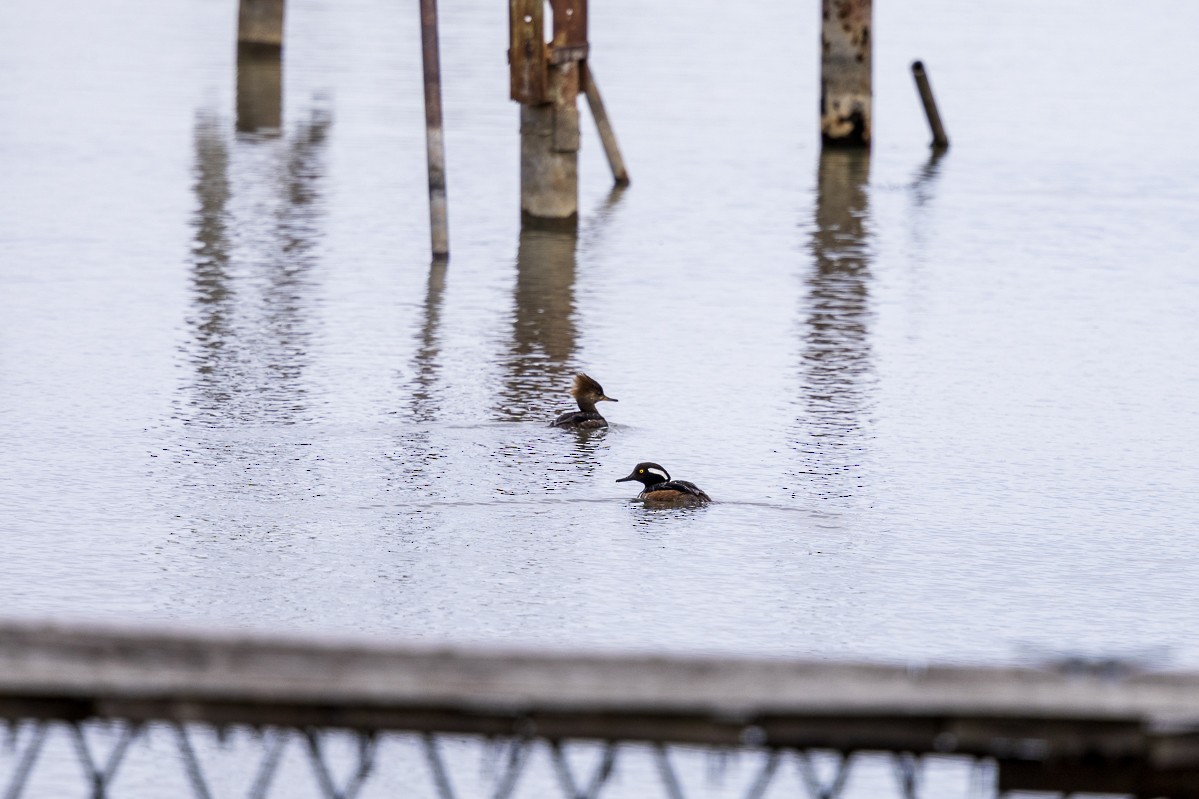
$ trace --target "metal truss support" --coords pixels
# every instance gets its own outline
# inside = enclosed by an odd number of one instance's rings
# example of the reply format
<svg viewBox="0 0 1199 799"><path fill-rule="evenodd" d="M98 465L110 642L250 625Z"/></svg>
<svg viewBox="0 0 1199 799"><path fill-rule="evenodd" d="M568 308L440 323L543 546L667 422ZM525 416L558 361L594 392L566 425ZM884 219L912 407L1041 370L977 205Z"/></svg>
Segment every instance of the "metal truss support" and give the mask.
<svg viewBox="0 0 1199 799"><path fill-rule="evenodd" d="M662 782L669 799L685 799L685 795L669 758L668 751L665 744L654 744L655 759Z"/></svg>
<svg viewBox="0 0 1199 799"><path fill-rule="evenodd" d="M771 749L767 754L761 769L746 794L746 799L761 799L771 783L782 756L782 751L777 749Z"/></svg>
<svg viewBox="0 0 1199 799"><path fill-rule="evenodd" d="M129 746L141 731L141 725L129 723L121 724L121 732L103 767L98 767L88 745L82 724L76 720L69 724L80 762L91 785L93 799L104 799L107 795L108 789Z"/></svg>
<svg viewBox="0 0 1199 799"><path fill-rule="evenodd" d="M616 742L606 742L598 765L584 789L580 789L576 782L564 752L562 742L558 740L551 740L549 744L552 762L564 794L571 799L595 799L613 772L617 748Z"/></svg>
<svg viewBox="0 0 1199 799"><path fill-rule="evenodd" d="M42 720L33 723L33 733L25 748L18 757L16 765L10 777L9 783L4 793L4 799L18 799L23 791L29 775L40 752L47 733L47 722ZM10 743L15 750L17 743L18 731L14 725L10 732Z"/></svg>
<svg viewBox="0 0 1199 799"><path fill-rule="evenodd" d="M177 723L173 725L176 731L178 746L184 765L185 771L197 798L198 799L212 799L212 795L209 789L198 757L192 744L186 728L183 724Z"/></svg>
<svg viewBox="0 0 1199 799"><path fill-rule="evenodd" d="M372 771L377 738L373 733L359 733L357 737L358 742L357 765L344 787L338 788L330 771L322 750L321 733L314 728L307 728L304 733L308 746L309 758L319 785L328 799L354 799Z"/></svg>
<svg viewBox="0 0 1199 799"><path fill-rule="evenodd" d="M507 762L503 773L499 775L495 791L493 795L494 799L508 799L514 791L519 776L527 759L528 752L532 744L527 739L514 739L509 749Z"/></svg>
<svg viewBox="0 0 1199 799"><path fill-rule="evenodd" d="M837 753L837 765L832 779L827 785L823 783L818 774L809 752L800 749L796 754L800 773L805 785L813 799L837 799L843 791L853 757L853 753L843 754Z"/></svg>
<svg viewBox="0 0 1199 799"><path fill-rule="evenodd" d="M919 757L909 752L901 752L893 754L893 760L900 789L904 799L918 799L920 779L922 775L922 769L923 763Z"/></svg>
<svg viewBox="0 0 1199 799"><path fill-rule="evenodd" d="M458 799L452 777L472 763L465 746L482 747L484 758L480 784L472 780L457 785L463 796L482 796L491 799L516 799L520 781L528 794L533 785L551 786L551 793L570 799L597 799L614 786L619 757L641 752L650 755L658 794L668 799L684 799L692 788L683 778L696 778L699 752L660 743L534 737L531 727L518 734L483 737L431 732L394 734L415 750L423 749L434 794L439 799ZM134 771L135 753L162 757L158 742L173 743L179 757L170 764L182 770L189 795L197 799L216 799L224 783L211 781L224 776L213 759L211 731L224 750L229 727L208 726L203 734L188 722L149 723L24 720L10 725L5 748L0 753L0 799L20 799L40 789L33 770L51 755L46 743L54 727L60 727L70 740L64 757L81 762L86 783L83 795L95 799L116 799L113 784L118 770ZM338 730L313 726L297 727L242 728L246 737L235 737L237 772L252 781L250 785L228 786L250 799L266 799L270 787L282 789L306 782L324 799L357 799L369 782L383 780L388 761L379 754L382 744L396 740L389 732ZM740 750L749 762L736 784L723 786L722 794L762 799L771 794L789 759L795 759L802 795L814 799L843 799L851 769L860 763L889 764L896 777L893 795L908 799L919 799L931 761L911 751L869 752L822 749L765 748L755 745ZM967 792L970 797L993 799L998 782L996 761L982 758L971 767ZM298 758L286 759L294 773L283 774L286 747L294 740L303 746ZM732 750L719 747L705 750L722 762ZM549 757L543 762L535 753L543 744ZM709 783L724 774L709 771Z"/></svg>

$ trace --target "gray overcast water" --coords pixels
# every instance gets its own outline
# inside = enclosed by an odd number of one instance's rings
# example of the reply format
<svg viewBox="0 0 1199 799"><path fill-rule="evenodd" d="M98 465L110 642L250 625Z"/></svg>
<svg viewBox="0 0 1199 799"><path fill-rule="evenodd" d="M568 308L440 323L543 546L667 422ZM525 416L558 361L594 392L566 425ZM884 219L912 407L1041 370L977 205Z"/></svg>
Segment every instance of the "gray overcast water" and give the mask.
<svg viewBox="0 0 1199 799"><path fill-rule="evenodd" d="M281 138L234 134L234 3L76 5L70 13L33 0L6 4L0 29L0 260L0 474L5 570L0 596L6 615L174 620L468 642L922 659L1010 659L1025 649L1113 654L1168 649L1172 660L1198 666L1199 569L1187 548L1199 520L1198 151L1199 103L1172 84L1199 66L1184 32L1199 25L1199 10L1182 2L1150 16L1127 4L879 7L876 22L876 144L872 156L818 156L814 9L773 2L733 16L715 1L681 14L633 3L598 5L592 15L593 62L635 182L614 196L594 131L586 127L579 238L518 231L517 107L507 100L503 3L445 3L442 11L452 263L429 269L418 16L382 2L292 4ZM719 501L701 510L646 511L616 479L647 458L700 485ZM547 428L577 368L591 372L620 403L604 406L613 428L584 437ZM907 64L926 60L954 146L934 162Z"/></svg>
<svg viewBox="0 0 1199 799"><path fill-rule="evenodd" d="M880 2L875 21L875 145L871 156L820 155L818 139L818 3L594 3L591 59L634 182L616 195L585 111L579 237L519 232L517 106L508 100L505 2L441 2L452 262L429 268L418 16L414 3L291 1L281 136L235 133L235 2L4 3L0 21L0 501L3 614L384 635L392 640L996 663L1068 653L1145 658L1199 668L1199 563L1190 548L1199 527L1199 197L1197 4ZM655 512L630 501L636 489L614 482L640 460L656 460L718 500L708 508ZM592 373L620 403L603 407L613 427L589 436L549 429L576 369ZM925 60L953 145L941 160L929 160L928 134L907 66Z"/></svg>

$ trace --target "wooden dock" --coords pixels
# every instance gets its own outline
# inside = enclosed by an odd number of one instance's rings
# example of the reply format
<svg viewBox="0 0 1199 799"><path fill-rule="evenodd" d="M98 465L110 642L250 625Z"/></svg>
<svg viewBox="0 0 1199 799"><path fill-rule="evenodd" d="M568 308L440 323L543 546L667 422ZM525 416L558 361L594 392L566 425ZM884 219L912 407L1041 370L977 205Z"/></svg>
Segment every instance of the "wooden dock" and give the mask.
<svg viewBox="0 0 1199 799"><path fill-rule="evenodd" d="M374 731L399 730L548 739L585 739L762 748L957 754L992 759L998 764L1000 789L1097 790L1152 796L1199 797L1199 674L1078 666L1055 669L934 665L914 666L826 661L533 652L396 645L361 639L338 640L60 624L0 622L0 718L78 720L95 718L225 725L239 724Z"/></svg>

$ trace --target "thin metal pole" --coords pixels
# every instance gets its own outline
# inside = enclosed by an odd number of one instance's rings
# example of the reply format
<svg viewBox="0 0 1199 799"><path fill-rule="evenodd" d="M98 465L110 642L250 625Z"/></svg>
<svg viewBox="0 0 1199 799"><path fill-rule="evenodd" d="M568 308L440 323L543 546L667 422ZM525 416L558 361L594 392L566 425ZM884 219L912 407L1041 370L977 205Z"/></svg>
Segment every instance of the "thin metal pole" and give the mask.
<svg viewBox="0 0 1199 799"><path fill-rule="evenodd" d="M912 63L911 68L933 137L931 145L934 149L946 149L949 145L949 141L945 132L923 63L919 60Z"/></svg>
<svg viewBox="0 0 1199 799"><path fill-rule="evenodd" d="M605 109L599 89L588 62L583 61L581 78L583 83L586 96L592 116L595 121L616 185L621 187L630 185L630 179L617 143L616 137Z"/></svg>
<svg viewBox="0 0 1199 799"><path fill-rule="evenodd" d="M436 0L420 0L426 124L431 241L433 259L447 259L449 254L446 184L445 151L442 118L437 9Z"/></svg>

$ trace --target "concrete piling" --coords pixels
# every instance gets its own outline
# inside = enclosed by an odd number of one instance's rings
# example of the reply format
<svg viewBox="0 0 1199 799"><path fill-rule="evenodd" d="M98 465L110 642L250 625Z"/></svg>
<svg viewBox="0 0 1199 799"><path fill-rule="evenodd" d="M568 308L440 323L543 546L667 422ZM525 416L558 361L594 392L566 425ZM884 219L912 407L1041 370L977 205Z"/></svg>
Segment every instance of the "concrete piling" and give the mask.
<svg viewBox="0 0 1199 799"><path fill-rule="evenodd" d="M239 11L238 44L243 45L279 49L283 47L284 0L240 0Z"/></svg>
<svg viewBox="0 0 1199 799"><path fill-rule="evenodd" d="M511 98L521 104L521 206L523 223L546 227L575 227L578 215L578 182L579 118L577 98L581 88L582 64L587 56L587 0L551 0L553 39L548 46L544 40L544 0L510 0L510 42Z"/></svg>
<svg viewBox="0 0 1199 799"><path fill-rule="evenodd" d="M420 0L424 86L431 246L433 259L446 259L449 255L445 154L442 116L437 5L435 0Z"/></svg>
<svg viewBox="0 0 1199 799"><path fill-rule="evenodd" d="M236 129L241 133L278 134L282 126L282 60L284 9L284 0L241 0L239 6L239 20L237 43Z"/></svg>
<svg viewBox="0 0 1199 799"><path fill-rule="evenodd" d="M872 125L872 0L823 0L820 119L823 146L846 147L866 147L870 145Z"/></svg>
<svg viewBox="0 0 1199 799"><path fill-rule="evenodd" d="M949 141L942 122L925 68L922 61L917 60L911 66L912 72L933 137L931 145L935 150L943 150L949 147Z"/></svg>
<svg viewBox="0 0 1199 799"><path fill-rule="evenodd" d="M524 223L552 227L560 226L573 227L577 222L578 196L577 158L579 143L578 111L576 101L579 86L577 64L569 63L549 69L547 92L551 99L548 103L521 106L521 199L522 219Z"/></svg>

